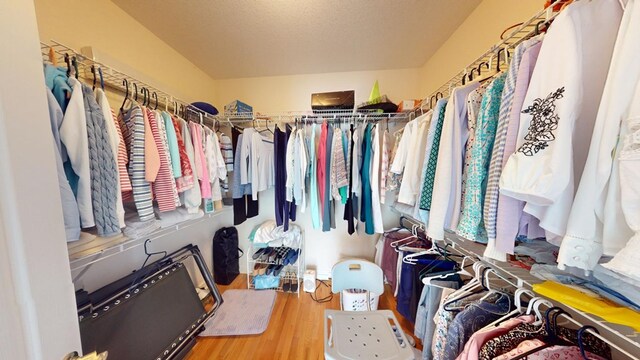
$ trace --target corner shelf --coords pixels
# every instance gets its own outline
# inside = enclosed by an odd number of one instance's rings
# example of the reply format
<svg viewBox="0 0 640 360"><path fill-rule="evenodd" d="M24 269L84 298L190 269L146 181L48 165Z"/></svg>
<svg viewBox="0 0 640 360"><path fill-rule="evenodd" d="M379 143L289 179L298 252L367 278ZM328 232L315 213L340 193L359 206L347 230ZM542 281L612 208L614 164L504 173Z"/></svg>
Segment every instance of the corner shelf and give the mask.
<svg viewBox="0 0 640 360"><path fill-rule="evenodd" d="M153 241L175 233L179 231L190 227L222 214L229 212L231 208L230 206L224 206L213 213L205 214L199 218L178 223L169 227L158 229L143 237L131 238L123 234L118 235L111 237L101 237L83 233L80 240L68 243L68 252L71 269L72 272L76 271L113 256L129 250L143 245L146 240Z"/></svg>

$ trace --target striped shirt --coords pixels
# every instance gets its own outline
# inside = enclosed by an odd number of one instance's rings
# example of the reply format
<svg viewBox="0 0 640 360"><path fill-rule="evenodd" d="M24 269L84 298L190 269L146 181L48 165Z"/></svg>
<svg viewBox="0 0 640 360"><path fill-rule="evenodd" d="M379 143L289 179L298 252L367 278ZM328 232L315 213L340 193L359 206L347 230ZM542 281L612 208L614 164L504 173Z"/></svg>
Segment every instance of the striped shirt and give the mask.
<svg viewBox="0 0 640 360"><path fill-rule="evenodd" d="M511 62L506 76L504 88L501 99L498 124L495 136L495 142L493 147L487 180L483 212L484 222L488 238L491 239L496 239L496 231L497 213L499 193L499 180L504 165L503 158L505 147L507 131L512 107L518 70L524 51L531 41L528 41L516 47L514 56Z"/></svg>
<svg viewBox="0 0 640 360"><path fill-rule="evenodd" d="M225 134L220 134L220 146L223 158L228 172L232 172L233 170L234 160L232 144L231 138Z"/></svg>
<svg viewBox="0 0 640 360"><path fill-rule="evenodd" d="M168 161L168 154L166 153L158 123L155 112L149 109L146 109L147 116L156 148L158 152L160 165L156 179L153 183L154 194L157 201L160 212L172 211L176 209L174 191L177 192L171 171L170 165Z"/></svg>
<svg viewBox="0 0 640 360"><path fill-rule="evenodd" d="M124 139L129 150L129 174L131 182L133 197L140 220L143 221L154 219L154 215L152 202L151 187L145 178L145 127L143 114L140 106L135 105L121 115L123 126Z"/></svg>

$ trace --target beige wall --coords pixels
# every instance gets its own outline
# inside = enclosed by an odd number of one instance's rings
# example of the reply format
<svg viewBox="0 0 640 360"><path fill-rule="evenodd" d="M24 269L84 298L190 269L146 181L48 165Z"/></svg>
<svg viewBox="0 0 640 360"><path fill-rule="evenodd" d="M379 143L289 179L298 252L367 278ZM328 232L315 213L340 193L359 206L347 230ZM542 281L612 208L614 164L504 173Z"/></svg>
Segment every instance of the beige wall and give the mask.
<svg viewBox="0 0 640 360"><path fill-rule="evenodd" d="M429 60L425 64L420 71L421 84L420 93L425 97L429 95L491 47L495 43L499 42L501 33L508 27L528 19L543 8L543 0L484 0L478 6Z"/></svg>
<svg viewBox="0 0 640 360"><path fill-rule="evenodd" d="M225 104L237 99L252 105L257 112L303 111L310 110L311 94L318 92L349 90L355 90L356 103L367 101L374 82L378 79L381 94L386 94L394 102L405 99L419 98L419 69L406 69L331 73L232 79L216 81L217 94L216 103L221 109Z"/></svg>
<svg viewBox="0 0 640 360"><path fill-rule="evenodd" d="M110 1L106 0L81 1L77 0L34 0L41 42L47 42L53 39L77 50L85 46L92 46L96 53L96 60L101 61L185 101L212 101L215 96L214 82L210 77Z"/></svg>

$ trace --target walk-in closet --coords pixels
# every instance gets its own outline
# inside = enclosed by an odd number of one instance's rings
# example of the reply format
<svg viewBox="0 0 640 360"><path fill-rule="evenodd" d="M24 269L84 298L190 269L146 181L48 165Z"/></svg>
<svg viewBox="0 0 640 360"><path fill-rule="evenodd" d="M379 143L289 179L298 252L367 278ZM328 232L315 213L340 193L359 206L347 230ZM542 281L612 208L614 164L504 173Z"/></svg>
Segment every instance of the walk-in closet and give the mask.
<svg viewBox="0 0 640 360"><path fill-rule="evenodd" d="M125 0L28 0L0 2L0 267L0 359L61 360L349 359L353 360L640 359L640 27L640 0L297 0L179 1Z"/></svg>

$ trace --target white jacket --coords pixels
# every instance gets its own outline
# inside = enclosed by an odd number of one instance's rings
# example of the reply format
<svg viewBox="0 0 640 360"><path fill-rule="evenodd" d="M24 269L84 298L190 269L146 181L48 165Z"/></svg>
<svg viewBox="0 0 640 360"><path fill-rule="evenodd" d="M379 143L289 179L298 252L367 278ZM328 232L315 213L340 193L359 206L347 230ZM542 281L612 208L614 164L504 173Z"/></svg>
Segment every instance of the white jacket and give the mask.
<svg viewBox="0 0 640 360"><path fill-rule="evenodd" d="M628 1L619 31L603 95L601 100L584 170L576 193L558 258L559 267L571 266L589 270L593 269L603 253L613 255L622 247L629 236L629 231L624 222L619 205L619 192L616 199L615 192L619 188L617 174L617 162L612 157L616 150L620 128L620 122L627 110L633 94L634 86L640 77L640 65L637 61L637 55L640 51L640 7L637 1ZM617 1L595 2L609 7L618 12L620 8ZM613 20L609 27L618 25ZM603 30L594 26L594 32Z"/></svg>
<svg viewBox="0 0 640 360"><path fill-rule="evenodd" d="M599 104L601 98L621 15L621 9L616 0L577 2L572 4L557 17L544 39L524 103L515 153L510 156L504 168L500 182L500 191L506 195L527 202L524 211L539 219L541 227L546 230L550 242L559 242L552 239L565 234L566 226L574 196L575 182L582 174Z"/></svg>

